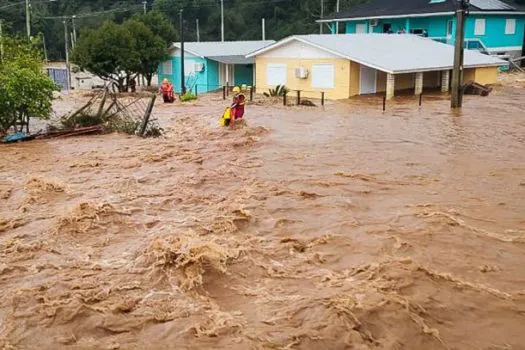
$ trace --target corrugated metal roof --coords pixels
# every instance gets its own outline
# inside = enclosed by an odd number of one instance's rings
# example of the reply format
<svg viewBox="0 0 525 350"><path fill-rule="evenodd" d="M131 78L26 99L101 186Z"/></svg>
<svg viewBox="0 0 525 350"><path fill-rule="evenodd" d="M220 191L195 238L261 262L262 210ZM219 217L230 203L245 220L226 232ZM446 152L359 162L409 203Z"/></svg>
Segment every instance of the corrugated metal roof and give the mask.
<svg viewBox="0 0 525 350"><path fill-rule="evenodd" d="M208 58L215 57L219 61L218 57L225 61L229 58L231 60L240 60L240 56L245 61L238 63L233 61L227 63L242 64L246 62L245 56L251 52L258 50L276 42L272 40L268 40L266 41L236 41L214 42L185 42L185 51L186 51L195 55ZM180 43L173 43L172 48L180 48Z"/></svg>
<svg viewBox="0 0 525 350"><path fill-rule="evenodd" d="M437 42L431 39L409 34L342 34L340 35L299 35L290 37L251 54L247 57L253 57L294 40L298 40L329 52L336 55L388 73L398 74L399 73L420 72L438 70L452 69L454 56L454 46ZM464 57L464 67L496 66L509 65L506 61L470 50L465 50Z"/></svg>
<svg viewBox="0 0 525 350"><path fill-rule="evenodd" d="M515 8L514 7L499 0L470 0L470 4L482 10L515 10Z"/></svg>
<svg viewBox="0 0 525 350"><path fill-rule="evenodd" d="M246 56L242 55L234 55L232 56L210 56L206 57L208 58L215 61L226 64L251 64L255 63L255 59L253 58L247 58Z"/></svg>

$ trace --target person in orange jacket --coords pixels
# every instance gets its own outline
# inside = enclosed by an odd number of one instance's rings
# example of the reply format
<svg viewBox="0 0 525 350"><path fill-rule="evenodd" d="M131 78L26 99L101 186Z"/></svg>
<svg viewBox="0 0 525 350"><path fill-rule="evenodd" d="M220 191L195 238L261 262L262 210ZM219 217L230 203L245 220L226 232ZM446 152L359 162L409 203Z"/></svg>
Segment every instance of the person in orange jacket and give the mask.
<svg viewBox="0 0 525 350"><path fill-rule="evenodd" d="M160 89L160 93L162 93L163 97L164 103L172 103L175 101L174 88L172 84L167 80L169 79L164 79L161 85Z"/></svg>

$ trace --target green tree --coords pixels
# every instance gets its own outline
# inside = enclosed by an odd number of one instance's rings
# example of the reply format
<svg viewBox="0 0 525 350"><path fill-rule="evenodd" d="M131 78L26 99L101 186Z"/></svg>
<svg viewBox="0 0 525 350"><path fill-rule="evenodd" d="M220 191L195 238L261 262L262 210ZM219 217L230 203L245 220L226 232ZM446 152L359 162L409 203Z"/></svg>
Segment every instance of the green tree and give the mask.
<svg viewBox="0 0 525 350"><path fill-rule="evenodd" d="M134 72L143 75L146 79L149 87L153 76L155 74L160 63L169 57L168 42L165 38L172 36L174 31L173 28L162 15L153 12L150 14L141 16L137 18L126 21L123 25L129 33L133 36L134 42L134 52L139 56L138 66L132 68Z"/></svg>
<svg viewBox="0 0 525 350"><path fill-rule="evenodd" d="M103 79L116 85L119 91L127 91L126 84L132 74L136 73L137 69L140 65L140 58L139 54L135 49L135 40L132 33L128 31L127 27L110 22L106 22L99 28L84 31L75 48L72 54L72 61L78 65L81 69L85 69Z"/></svg>
<svg viewBox="0 0 525 350"><path fill-rule="evenodd" d="M147 26L152 32L155 36L159 36L165 41L166 45L170 45L170 44L178 39L178 34L175 30L168 17L164 16L161 12L156 11L152 11L145 14L138 14L132 18L141 22Z"/></svg>
<svg viewBox="0 0 525 350"><path fill-rule="evenodd" d="M20 126L19 131L25 125L29 132L29 118L48 119L52 111L53 91L58 90L56 85L43 71L43 62L38 51L24 40L12 38L3 38L4 54L0 65L0 132L5 132L11 127Z"/></svg>

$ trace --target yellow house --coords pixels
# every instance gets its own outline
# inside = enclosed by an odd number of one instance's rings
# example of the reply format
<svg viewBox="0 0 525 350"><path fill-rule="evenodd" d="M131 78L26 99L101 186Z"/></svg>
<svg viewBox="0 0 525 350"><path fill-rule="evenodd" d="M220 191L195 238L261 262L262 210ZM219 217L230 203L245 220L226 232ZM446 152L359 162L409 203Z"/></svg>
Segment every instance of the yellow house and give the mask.
<svg viewBox="0 0 525 350"><path fill-rule="evenodd" d="M444 92L449 91L451 71L453 64L454 50L452 46L414 35L406 34L351 34L331 35L299 35L289 37L252 53L246 57L255 57L256 65L256 91L263 92L278 85L285 85L292 90L299 90L303 96L317 98L324 92L327 99L345 99L356 95L386 93L387 98L392 98L396 91L411 89L417 94L421 94L424 88L440 88ZM464 81L472 80L482 84L495 84L498 67L508 65L507 62L475 51L465 50L464 59Z"/></svg>

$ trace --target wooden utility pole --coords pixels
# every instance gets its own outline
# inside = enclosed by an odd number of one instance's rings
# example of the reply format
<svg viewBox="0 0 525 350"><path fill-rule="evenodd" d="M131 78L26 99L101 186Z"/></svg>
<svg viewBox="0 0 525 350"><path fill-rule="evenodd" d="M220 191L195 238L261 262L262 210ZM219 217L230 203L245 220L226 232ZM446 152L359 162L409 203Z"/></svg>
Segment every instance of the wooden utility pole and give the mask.
<svg viewBox="0 0 525 350"><path fill-rule="evenodd" d="M67 20L63 21L65 33L65 47L66 67L66 76L67 74L66 81L66 89L70 91L71 83L70 65L69 60L69 41L68 34Z"/></svg>
<svg viewBox="0 0 525 350"><path fill-rule="evenodd" d="M451 108L462 108L463 93L462 89L463 81L464 45L464 36L465 18L467 14L469 6L469 0L456 0L456 30L455 41L454 64L452 75L451 92Z"/></svg>
<svg viewBox="0 0 525 350"><path fill-rule="evenodd" d="M2 19L0 19L0 62L2 62L3 61L4 53L3 39L2 24Z"/></svg>
<svg viewBox="0 0 525 350"><path fill-rule="evenodd" d="M335 26L335 32L336 30L335 34L339 34L339 23L340 22L336 21ZM336 5L336 12L339 13L340 11L340 0L337 0Z"/></svg>
<svg viewBox="0 0 525 350"><path fill-rule="evenodd" d="M322 20L324 16L324 0L320 0L321 9L320 18ZM323 25L324 25L321 21L320 26L320 34L323 34Z"/></svg>
<svg viewBox="0 0 525 350"><path fill-rule="evenodd" d="M224 28L224 2L225 1L221 0L221 40L223 43L225 39Z"/></svg>
<svg viewBox="0 0 525 350"><path fill-rule="evenodd" d="M185 53L184 44L184 36L183 15L183 9L181 9L180 12L180 34L181 63L180 71L181 75L181 93L183 96L186 92L185 81L184 60Z"/></svg>
<svg viewBox="0 0 525 350"><path fill-rule="evenodd" d="M199 20L197 17L196 22L196 30L197 42L200 42L200 31L199 24Z"/></svg>

